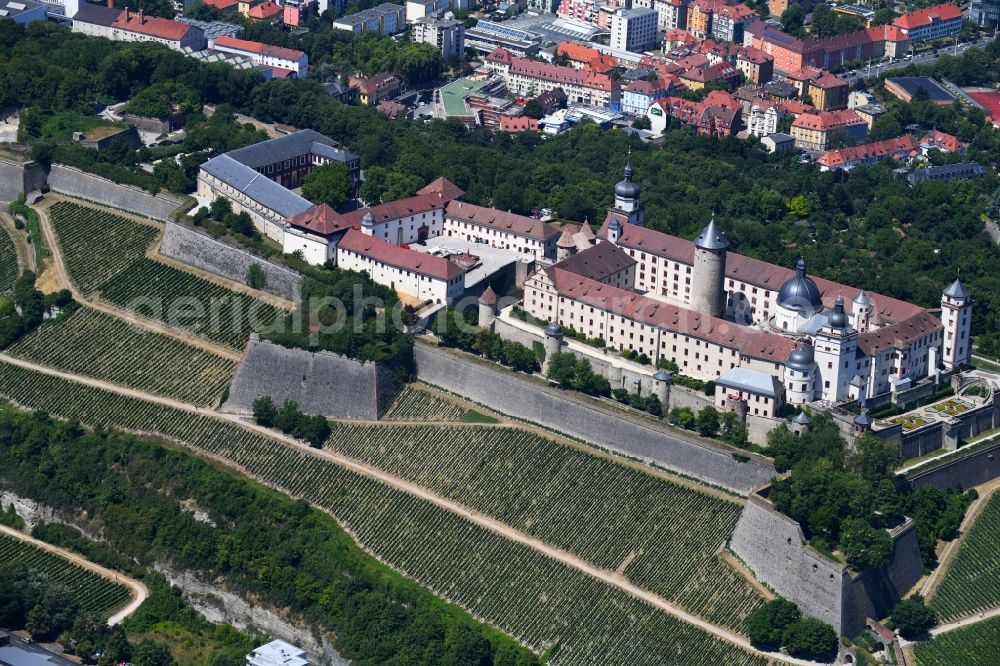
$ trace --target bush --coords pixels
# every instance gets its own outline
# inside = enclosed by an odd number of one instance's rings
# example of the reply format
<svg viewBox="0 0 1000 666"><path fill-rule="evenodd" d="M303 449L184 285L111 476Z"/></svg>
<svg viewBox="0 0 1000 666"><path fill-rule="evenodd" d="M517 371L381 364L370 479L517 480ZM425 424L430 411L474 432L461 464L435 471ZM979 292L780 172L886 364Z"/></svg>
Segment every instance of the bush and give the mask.
<svg viewBox="0 0 1000 666"><path fill-rule="evenodd" d="M746 627L747 633L753 643L770 650L777 649L781 644L784 631L787 626L801 619L801 612L795 604L785 599L779 598L766 603L751 614L746 621Z"/></svg>
<svg viewBox="0 0 1000 666"><path fill-rule="evenodd" d="M931 628L937 624L937 618L933 610L925 606L923 598L919 595L915 595L911 598L902 600L893 608L890 618L891 625L900 631L901 635L905 638L912 640L923 635Z"/></svg>
<svg viewBox="0 0 1000 666"><path fill-rule="evenodd" d="M602 396L607 396L611 394L610 384L607 379L593 371L589 362L585 359L578 359L572 353L564 352L555 353L549 361L548 378L565 387L571 388L591 395Z"/></svg>
<svg viewBox="0 0 1000 666"><path fill-rule="evenodd" d="M295 402L286 400L280 409L276 409L270 396L264 396L254 401L253 406L253 412L256 423L264 427L274 427L287 434L307 442L314 448L320 448L332 432L329 423L324 416L310 416L302 413Z"/></svg>
<svg viewBox="0 0 1000 666"><path fill-rule="evenodd" d="M838 642L837 634L831 626L819 620L812 618L804 618L791 623L784 630L782 636L782 645L790 655L800 658L827 662L832 660L836 653Z"/></svg>

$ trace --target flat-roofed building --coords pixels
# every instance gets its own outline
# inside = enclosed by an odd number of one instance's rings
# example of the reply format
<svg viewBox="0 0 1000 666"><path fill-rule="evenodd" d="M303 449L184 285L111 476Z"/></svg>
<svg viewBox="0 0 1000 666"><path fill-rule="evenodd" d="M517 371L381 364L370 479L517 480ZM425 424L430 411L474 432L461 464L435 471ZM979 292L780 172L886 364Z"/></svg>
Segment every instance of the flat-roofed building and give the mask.
<svg viewBox="0 0 1000 666"><path fill-rule="evenodd" d="M403 6L389 3L384 3L375 7L352 14L343 16L335 20L332 25L334 29L346 30L359 34L366 31L371 31L382 36L390 36L403 31L406 27L406 10Z"/></svg>

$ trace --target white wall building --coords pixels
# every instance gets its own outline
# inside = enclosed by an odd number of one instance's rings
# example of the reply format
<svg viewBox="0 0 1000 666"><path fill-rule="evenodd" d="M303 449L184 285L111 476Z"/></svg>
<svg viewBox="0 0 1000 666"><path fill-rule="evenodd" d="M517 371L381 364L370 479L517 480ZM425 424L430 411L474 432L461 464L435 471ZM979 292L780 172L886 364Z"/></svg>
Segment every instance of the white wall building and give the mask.
<svg viewBox="0 0 1000 666"><path fill-rule="evenodd" d="M208 47L213 50L245 56L257 64L292 72L299 78L304 78L308 68L308 56L304 52L248 40L244 40L226 36L220 36L209 41Z"/></svg>
<svg viewBox="0 0 1000 666"><path fill-rule="evenodd" d="M255 649L246 655L246 666L309 666L310 662L305 651L280 639L275 640Z"/></svg>
<svg viewBox="0 0 1000 666"><path fill-rule="evenodd" d="M777 132L779 122L778 113L774 106L770 106L765 110L762 111L760 105L754 104L751 108L750 113L747 118L747 129L752 136L763 137Z"/></svg>
<svg viewBox="0 0 1000 666"><path fill-rule="evenodd" d="M406 22L411 24L418 19L426 17L433 17L441 14L451 8L451 4L449 0L407 0L405 7L406 15Z"/></svg>
<svg viewBox="0 0 1000 666"><path fill-rule="evenodd" d="M441 53L446 64L464 58L465 40L465 27L463 22L455 19L446 19L427 17L422 17L413 22L411 26L411 40L416 43L426 43L436 47Z"/></svg>
<svg viewBox="0 0 1000 666"><path fill-rule="evenodd" d="M537 259L547 258L554 259L556 255L556 243L559 237L559 232L549 224L536 219L494 209L482 207L453 199L445 210L443 236L460 238L467 241L487 244L492 247L530 255Z"/></svg>
<svg viewBox="0 0 1000 666"><path fill-rule="evenodd" d="M610 44L612 48L635 52L643 52L656 46L658 31L657 25L658 15L656 11L646 8L623 9L619 8L614 11L610 18Z"/></svg>

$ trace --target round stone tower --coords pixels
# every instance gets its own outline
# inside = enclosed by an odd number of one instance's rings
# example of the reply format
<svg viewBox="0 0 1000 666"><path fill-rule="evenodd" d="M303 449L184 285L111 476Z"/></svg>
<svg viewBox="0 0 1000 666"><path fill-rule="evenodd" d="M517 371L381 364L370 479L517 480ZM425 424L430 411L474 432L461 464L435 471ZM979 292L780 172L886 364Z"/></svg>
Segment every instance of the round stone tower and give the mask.
<svg viewBox="0 0 1000 666"><path fill-rule="evenodd" d="M553 322L546 327L545 332L544 346L545 350L545 361L543 365L543 373L547 374L548 366L553 356L561 351L563 335L561 327L557 323Z"/></svg>
<svg viewBox="0 0 1000 666"><path fill-rule="evenodd" d="M716 222L713 214L710 222L696 238L694 242L695 246L691 291L691 308L708 316L721 317L725 310L726 296L724 288L727 249L729 245L728 238Z"/></svg>
<svg viewBox="0 0 1000 666"><path fill-rule="evenodd" d="M479 327L493 331L496 313L497 296L490 286L488 286L479 299L478 305L479 319Z"/></svg>

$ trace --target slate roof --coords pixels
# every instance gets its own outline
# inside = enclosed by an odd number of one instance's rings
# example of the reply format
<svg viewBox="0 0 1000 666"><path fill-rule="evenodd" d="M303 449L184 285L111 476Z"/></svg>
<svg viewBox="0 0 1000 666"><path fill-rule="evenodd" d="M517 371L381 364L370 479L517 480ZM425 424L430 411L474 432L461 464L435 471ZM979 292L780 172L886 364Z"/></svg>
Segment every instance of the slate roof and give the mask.
<svg viewBox="0 0 1000 666"><path fill-rule="evenodd" d="M559 230L546 223L536 219L491 208L483 207L459 201L452 201L447 205L446 214L448 218L482 226L494 228L507 233L543 241L560 234Z"/></svg>
<svg viewBox="0 0 1000 666"><path fill-rule="evenodd" d="M750 393L774 397L780 394L782 389L780 381L775 376L741 367L732 368L715 380L716 384L728 388L734 388Z"/></svg>
<svg viewBox="0 0 1000 666"><path fill-rule="evenodd" d="M287 135L234 150L226 154L232 159L252 168L257 168L302 155L311 153L346 162L360 159L357 155L338 149L335 141L313 130L305 129Z"/></svg>
<svg viewBox="0 0 1000 666"><path fill-rule="evenodd" d="M585 250L576 253L556 263L555 267L601 282L610 276L635 265L635 260L619 247L612 243L600 243Z"/></svg>
<svg viewBox="0 0 1000 666"><path fill-rule="evenodd" d="M104 6L87 3L81 3L78 11L72 18L74 22L79 22L94 25L98 25L106 27L110 27L124 10L122 9L109 8Z"/></svg>
<svg viewBox="0 0 1000 666"><path fill-rule="evenodd" d="M314 205L310 202L235 159L228 153L216 157L202 164L201 168L207 173L230 185L255 201L285 217L289 217L305 211Z"/></svg>

